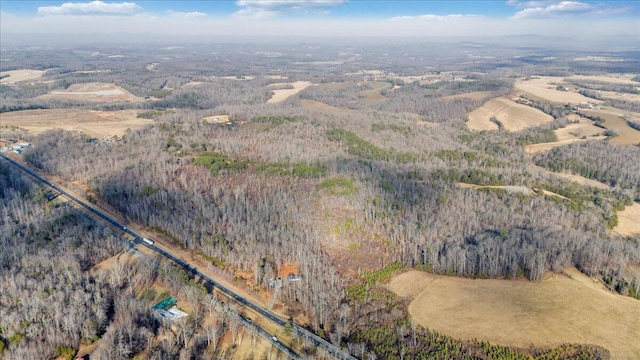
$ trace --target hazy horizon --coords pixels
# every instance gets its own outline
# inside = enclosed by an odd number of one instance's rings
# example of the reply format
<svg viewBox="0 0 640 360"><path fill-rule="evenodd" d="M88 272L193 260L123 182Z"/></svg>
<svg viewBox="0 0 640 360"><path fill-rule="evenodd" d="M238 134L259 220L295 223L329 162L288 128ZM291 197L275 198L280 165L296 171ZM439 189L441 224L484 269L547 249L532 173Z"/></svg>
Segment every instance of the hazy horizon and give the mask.
<svg viewBox="0 0 640 360"><path fill-rule="evenodd" d="M591 1L457 1L453 2L433 1L362 1L330 0L240 0L236 1L191 2L157 1L123 2L1 1L0 30L4 43L13 41L18 35L48 35L68 38L88 36L97 37L105 36L113 42L141 39L152 42L160 42L168 38L183 39L211 39L223 42L227 39L258 41L269 39L283 41L300 41L327 38L406 38L411 40L456 39L477 39L504 36L535 35L549 37L558 37L602 44L621 41L628 46L637 48L640 43L637 2L629 1L613 1L604 3Z"/></svg>

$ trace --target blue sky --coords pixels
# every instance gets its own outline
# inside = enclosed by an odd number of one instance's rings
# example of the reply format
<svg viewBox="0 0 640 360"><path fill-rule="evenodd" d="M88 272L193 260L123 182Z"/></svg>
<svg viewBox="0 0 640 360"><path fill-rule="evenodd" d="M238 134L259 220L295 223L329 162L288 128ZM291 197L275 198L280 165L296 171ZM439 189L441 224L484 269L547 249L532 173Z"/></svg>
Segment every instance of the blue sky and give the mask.
<svg viewBox="0 0 640 360"><path fill-rule="evenodd" d="M0 0L0 30L4 33L61 33L88 32L107 33L111 32L236 35L286 35L295 25L295 35L316 35L339 36L347 34L355 35L424 36L448 35L455 36L483 36L529 34L551 35L602 36L626 35L640 37L640 1L531 1L509 0L481 1L418 1L312 0L234 0L168 1L131 0L121 1L28 1Z"/></svg>

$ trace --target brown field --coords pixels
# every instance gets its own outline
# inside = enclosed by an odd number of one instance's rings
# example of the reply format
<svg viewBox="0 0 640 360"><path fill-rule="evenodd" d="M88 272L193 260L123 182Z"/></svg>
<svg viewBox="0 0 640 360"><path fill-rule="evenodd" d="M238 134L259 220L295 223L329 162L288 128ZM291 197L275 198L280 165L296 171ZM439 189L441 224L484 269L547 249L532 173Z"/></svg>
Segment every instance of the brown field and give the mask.
<svg viewBox="0 0 640 360"><path fill-rule="evenodd" d="M640 101L640 94L636 94L624 93L609 91L599 91L598 93L601 97L609 99L619 100L626 101L633 101L637 102Z"/></svg>
<svg viewBox="0 0 640 360"><path fill-rule="evenodd" d="M311 82L303 81L297 81L290 84L294 86L294 89L290 89L270 90L274 92L274 94L271 98L267 100L267 103L277 103L285 100L289 97L294 95L312 84Z"/></svg>
<svg viewBox="0 0 640 360"><path fill-rule="evenodd" d="M125 134L127 129L136 130L154 122L149 119L142 119L135 117L141 110L102 111L74 109L50 109L48 110L28 110L4 113L0 114L0 124L16 126L26 129L32 134L39 134L51 129L61 129L71 131L78 131L94 137L115 136L121 136Z"/></svg>
<svg viewBox="0 0 640 360"><path fill-rule="evenodd" d="M562 77L541 76L528 80L517 80L514 85L517 89L556 104L568 104L577 105L583 102L601 103L601 101L586 97L574 91L560 91L555 89L558 84L564 83L564 78Z"/></svg>
<svg viewBox="0 0 640 360"><path fill-rule="evenodd" d="M557 172L553 172L546 169L542 167L532 164L528 165L532 170L541 172L549 174L581 185L590 186L599 189L607 190L610 189L610 186L604 183L578 175L574 174Z"/></svg>
<svg viewBox="0 0 640 360"><path fill-rule="evenodd" d="M498 186L480 185L465 183L457 183L461 188L482 189L486 188L495 189L502 189L508 192L513 193L519 193L527 195L532 195L534 194L533 190L525 186L508 186L510 185Z"/></svg>
<svg viewBox="0 0 640 360"><path fill-rule="evenodd" d="M617 212L619 223L613 230L616 233L623 236L630 236L640 234L640 203L634 203L634 204L625 208L625 210Z"/></svg>
<svg viewBox="0 0 640 360"><path fill-rule="evenodd" d="M383 100L387 98L379 93L385 89L389 89L392 87L392 83L381 81L371 81L366 83L367 85L371 85L373 88L369 90L365 90L360 93L363 97L358 101L364 101L369 102Z"/></svg>
<svg viewBox="0 0 640 360"><path fill-rule="evenodd" d="M320 87L329 90L338 90L346 88L350 86L353 86L355 84L352 82L334 82L330 83L321 83L316 85Z"/></svg>
<svg viewBox="0 0 640 360"><path fill-rule="evenodd" d="M634 145L640 143L640 131L631 128L621 116L625 116L636 121L640 121L640 114L607 107L599 110L582 110L583 113L594 116L598 116L604 119L604 126L608 129L616 131L619 135L611 139L612 143L620 145Z"/></svg>
<svg viewBox="0 0 640 360"><path fill-rule="evenodd" d="M598 140L604 140L608 137L604 136L598 136L594 137L588 137L585 139L576 138L556 141L557 142L545 143L541 143L528 145L524 146L525 153L531 154L549 151L554 148L571 144L577 142L582 142Z"/></svg>
<svg viewBox="0 0 640 360"><path fill-rule="evenodd" d="M510 185L496 186L480 185L465 183L458 183L458 186L462 188L481 189L501 189L506 191L509 193L517 193L527 195L533 195L535 194L534 190L525 186L519 185ZM568 199L563 196L553 192L549 191L543 189L542 192L546 195L558 197L564 199Z"/></svg>
<svg viewBox="0 0 640 360"><path fill-rule="evenodd" d="M250 80L254 79L254 76L245 76L239 75L237 76L225 76L221 77L222 79L233 80Z"/></svg>
<svg viewBox="0 0 640 360"><path fill-rule="evenodd" d="M640 82L632 81L631 79L638 74L609 74L605 75L574 75L570 77L571 79L582 80L590 80L599 81L617 84L622 84L640 86Z"/></svg>
<svg viewBox="0 0 640 360"><path fill-rule="evenodd" d="M570 181L576 182L576 183L593 187L603 189L609 189L610 186L599 181L587 178L580 175L565 173L558 173L554 172L555 175Z"/></svg>
<svg viewBox="0 0 640 360"><path fill-rule="evenodd" d="M23 69L19 70L14 70L0 73L0 75L8 75L10 76L0 79L0 83L9 83L25 81L32 80L40 79L46 71L38 70Z"/></svg>
<svg viewBox="0 0 640 360"><path fill-rule="evenodd" d="M229 116L227 115L215 115L213 116L209 116L202 119L200 120L205 121L212 123L225 123L229 122Z"/></svg>
<svg viewBox="0 0 640 360"><path fill-rule="evenodd" d="M205 82L197 81L190 81L190 82L183 84L182 87L188 87L201 85L206 83Z"/></svg>
<svg viewBox="0 0 640 360"><path fill-rule="evenodd" d="M640 301L613 293L607 290L598 282L584 275L574 268L569 268L562 275L550 274L543 281L533 282L521 280L473 279L437 275L416 271L410 271L394 277L386 287L400 296L414 298L408 308L414 321L423 326L455 337L468 340L479 339L499 344L524 348L535 346L551 347L566 343L596 344L610 349L613 359L639 359L640 353Z"/></svg>
<svg viewBox="0 0 640 360"><path fill-rule="evenodd" d="M604 131L604 129L597 127L590 120L580 117L579 123L568 124L566 127L557 129L554 131L559 141L548 143L541 143L528 145L524 146L524 151L530 154L548 151L556 147L557 147L581 141L589 141L606 139L606 137L601 135ZM583 137L587 137L584 139L580 139Z"/></svg>
<svg viewBox="0 0 640 360"><path fill-rule="evenodd" d="M466 124L472 130L498 130L498 125L490 121L490 118L495 116L503 124L504 128L510 131L516 131L550 122L554 119L550 116L539 110L525 105L516 103L504 97L490 99L481 107L472 111L468 115L469 120Z"/></svg>
<svg viewBox="0 0 640 360"><path fill-rule="evenodd" d="M479 91L477 92L473 92L461 94L447 96L440 98L443 100L452 100L465 98L475 100L481 100L491 95L493 93L490 91Z"/></svg>
<svg viewBox="0 0 640 360"><path fill-rule="evenodd" d="M284 80L288 79L288 77L283 75L267 75L263 76L264 79L277 80Z"/></svg>
<svg viewBox="0 0 640 360"><path fill-rule="evenodd" d="M68 89L62 90L55 90L45 95L39 97L39 98L62 99L74 100L92 102L136 102L141 101L141 99L133 95L123 88L110 83L86 83L84 84L72 84Z"/></svg>
<svg viewBox="0 0 640 360"><path fill-rule="evenodd" d="M322 102L306 99L302 99L300 102L301 107L305 109L312 110L318 110L326 112L333 113L347 111L350 109L342 109Z"/></svg>

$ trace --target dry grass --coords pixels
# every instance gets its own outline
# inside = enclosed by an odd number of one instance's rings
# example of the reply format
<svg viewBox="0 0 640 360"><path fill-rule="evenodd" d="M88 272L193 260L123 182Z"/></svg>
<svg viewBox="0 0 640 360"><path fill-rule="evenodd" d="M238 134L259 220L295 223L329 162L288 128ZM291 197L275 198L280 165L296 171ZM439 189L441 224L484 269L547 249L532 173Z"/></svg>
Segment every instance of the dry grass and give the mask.
<svg viewBox="0 0 640 360"><path fill-rule="evenodd" d="M519 185L510 185L496 186L480 185L464 183L458 183L458 186L462 188L481 189L501 189L506 191L509 193L517 193L527 195L533 195L535 194L534 190L525 186ZM558 197L564 199L568 199L563 196L553 192L549 191L543 189L542 192L546 195Z"/></svg>
<svg viewBox="0 0 640 360"><path fill-rule="evenodd" d="M556 147L567 145L575 142L584 141L603 140L607 138L604 136L600 136L604 131L603 129L596 126L589 120L578 116L580 122L569 124L563 128L559 128L554 131L558 139L557 142L532 144L524 146L524 151L530 154L548 151Z"/></svg>
<svg viewBox="0 0 640 360"><path fill-rule="evenodd" d="M23 69L19 70L14 70L1 73L2 76L6 75L10 76L0 79L0 83L9 83L27 81L32 80L36 80L41 78L46 71L38 70Z"/></svg>
<svg viewBox="0 0 640 360"><path fill-rule="evenodd" d="M153 123L153 120L136 118L138 110L105 111L64 109L51 109L47 110L28 110L4 113L0 114L0 124L16 126L26 129L33 134L39 134L51 129L62 129L70 131L78 131L94 137L115 136L113 135L121 136L125 134L127 129L136 130Z"/></svg>
<svg viewBox="0 0 640 360"><path fill-rule="evenodd" d="M493 93L490 91L480 91L476 92L473 92L461 94L447 96L440 98L443 100L467 99L477 100L481 100L491 95Z"/></svg>
<svg viewBox="0 0 640 360"><path fill-rule="evenodd" d="M284 277L288 276L288 275L292 274L296 275L299 274L299 264L298 262L294 262L292 263L284 263L280 268L279 272L279 276Z"/></svg>
<svg viewBox="0 0 640 360"><path fill-rule="evenodd" d="M334 113L346 111L349 111L349 109L342 109L325 103L313 100L306 99L302 99L300 102L301 107L305 109L312 110L317 110L330 113Z"/></svg>
<svg viewBox="0 0 640 360"><path fill-rule="evenodd" d="M517 89L556 104L568 104L577 105L583 102L600 103L602 102L600 101L588 98L574 91L560 91L555 89L558 84L564 83L564 78L562 77L541 76L528 80L517 80L514 85Z"/></svg>
<svg viewBox="0 0 640 360"><path fill-rule="evenodd" d="M466 124L471 130L498 130L498 125L490 121L491 117L495 117L503 124L504 128L510 131L518 131L526 128L540 125L546 123L551 122L553 118L539 110L528 106L516 103L504 97L490 99L481 107L472 111L468 115L469 120Z"/></svg>
<svg viewBox="0 0 640 360"><path fill-rule="evenodd" d="M354 83L352 82L333 82L331 83L324 83L318 84L316 85L320 87L329 90L340 90L354 85Z"/></svg>
<svg viewBox="0 0 640 360"><path fill-rule="evenodd" d="M123 88L110 83L87 83L83 84L72 84L68 89L52 91L49 93L38 98L63 99L91 102L136 102L141 101L141 99L133 95Z"/></svg>
<svg viewBox="0 0 640 360"><path fill-rule="evenodd" d="M607 190L610 189L610 186L601 182L578 175L574 174L557 172L553 172L546 169L542 167L536 165L530 164L529 166L532 170L537 171L555 176L581 185L590 186L599 189Z"/></svg>
<svg viewBox="0 0 640 360"><path fill-rule="evenodd" d="M640 94L620 93L621 92L607 91L599 91L598 93L601 97L609 99L612 99L626 101L632 101L636 102L640 101Z"/></svg>
<svg viewBox="0 0 640 360"><path fill-rule="evenodd" d="M229 122L229 116L227 115L216 115L212 116L209 116L202 119L200 120L205 121L212 123L220 123L224 124L228 122Z"/></svg>
<svg viewBox="0 0 640 360"><path fill-rule="evenodd" d="M584 113L588 115L601 117L604 121L603 125L610 130L616 131L619 135L611 139L612 143L620 145L634 145L640 143L640 131L631 128L621 116L625 116L632 120L640 122L640 114L607 107L599 110L583 110Z"/></svg>
<svg viewBox="0 0 640 360"><path fill-rule="evenodd" d="M534 194L533 190L525 186L511 186L507 185L499 186L479 185L466 183L458 183L458 186L462 188L481 189L486 189L484 188L493 189L501 189L511 193L519 193L527 195L532 195Z"/></svg>
<svg viewBox="0 0 640 360"><path fill-rule="evenodd" d="M579 343L600 345L610 350L614 359L639 359L640 352L640 301L609 292L599 283L573 269L567 269L564 275L550 275L544 280L537 282L489 279L477 280L436 275L415 271L404 273L391 280L387 288L399 295L415 297L408 308L412 318L421 325L452 336L464 339L481 339L499 344L526 348L533 346L556 346L563 343Z"/></svg>
<svg viewBox="0 0 640 360"><path fill-rule="evenodd" d="M359 95L364 96L358 101L370 102L379 101L387 98L380 93L383 90L392 88L392 83L381 81L370 81L365 84L372 86L372 89L362 91Z"/></svg>
<svg viewBox="0 0 640 360"><path fill-rule="evenodd" d="M312 84L311 82L303 81L297 81L291 84L295 88L291 89L270 90L274 92L274 94L271 98L267 100L267 103L277 103L283 101L299 92Z"/></svg>
<svg viewBox="0 0 640 360"><path fill-rule="evenodd" d="M221 77L222 79L231 80L250 80L254 79L254 76L244 76L240 75L238 76L225 76Z"/></svg>
<svg viewBox="0 0 640 360"><path fill-rule="evenodd" d="M529 154L544 152L551 150L554 148L571 144L577 142L582 142L598 140L603 140L607 138L606 136L598 136L594 137L588 137L585 139L576 138L556 141L557 142L546 143L542 143L527 145L524 148L525 152Z"/></svg>
<svg viewBox="0 0 640 360"><path fill-rule="evenodd" d="M608 74L606 75L574 75L570 77L571 79L582 80L589 80L606 82L610 83L640 86L640 82L632 81L631 79L638 74Z"/></svg>
<svg viewBox="0 0 640 360"><path fill-rule="evenodd" d="M640 234L640 203L634 203L634 204L625 208L625 210L617 212L619 222L613 231L618 234L624 236L630 236Z"/></svg>

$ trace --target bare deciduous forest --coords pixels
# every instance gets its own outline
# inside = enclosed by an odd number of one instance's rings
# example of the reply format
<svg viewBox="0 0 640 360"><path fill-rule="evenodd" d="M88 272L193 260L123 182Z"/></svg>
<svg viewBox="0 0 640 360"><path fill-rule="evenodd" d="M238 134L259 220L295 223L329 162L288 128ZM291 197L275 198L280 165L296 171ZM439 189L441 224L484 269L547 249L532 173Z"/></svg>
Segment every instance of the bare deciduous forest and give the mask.
<svg viewBox="0 0 640 360"><path fill-rule="evenodd" d="M426 44L401 49L402 57L381 56L401 50L392 45L342 48L336 45L284 47L260 45L249 52L245 45L197 45L168 50L150 45L100 48L101 53L122 54L121 58L89 55L94 49L52 50L11 49L3 52L2 71L24 68L46 70L42 81L0 85L3 113L32 109L74 108L101 111L136 109L140 118L153 118L153 124L109 142L85 134L53 129L36 136L17 126L1 126L1 139L18 139L34 144L21 154L25 162L95 203L108 205L124 218L170 239L176 247L201 255L223 276L236 279L254 292L266 292L284 264L299 263L300 282L279 291L279 300L287 305L286 316L308 318L307 328L359 358L539 358L608 357L608 350L592 345L565 345L557 348L514 349L477 341L460 341L414 325L407 314L405 301L376 285L391 273L408 268L463 277L540 280L545 274L573 266L623 295L639 298L640 245L638 235L621 236L612 231L618 224L617 212L640 201L640 150L637 145L619 146L606 140L575 143L528 156L522 145L558 141L554 131L567 126L573 107L537 99L529 105L551 115L554 122L520 131L473 131L466 128L467 114L490 99L514 96L513 80L518 76L625 73L637 70L637 61L601 65L571 61L580 51L544 50L558 60L538 65L530 49ZM217 346L223 332L237 332L238 321L200 285L158 259L142 258L102 269L98 263L123 253L117 232L79 211L48 200L46 192L0 161L0 279L4 285L0 297L0 350L7 359L73 356L80 345L96 344L90 358L126 359L142 353L148 359L233 357ZM158 281L192 299L193 314L174 331L153 317L145 292ZM120 86L141 100L136 102L91 102L39 96L80 83L108 83ZM275 92L296 81L307 81L313 84L280 103L265 103ZM554 175L554 171L570 173L605 183L609 188L582 185ZM474 56L501 53L502 57L468 61L472 50ZM612 84L575 83L589 89L611 88ZM307 344L302 346L309 356L324 357ZM636 112L639 104L626 102L619 108ZM204 321L207 313L217 313L216 322ZM228 122L205 120L226 114ZM261 56L261 51L279 52L277 57ZM639 59L625 52L607 55Z"/></svg>

